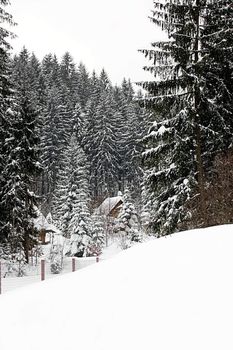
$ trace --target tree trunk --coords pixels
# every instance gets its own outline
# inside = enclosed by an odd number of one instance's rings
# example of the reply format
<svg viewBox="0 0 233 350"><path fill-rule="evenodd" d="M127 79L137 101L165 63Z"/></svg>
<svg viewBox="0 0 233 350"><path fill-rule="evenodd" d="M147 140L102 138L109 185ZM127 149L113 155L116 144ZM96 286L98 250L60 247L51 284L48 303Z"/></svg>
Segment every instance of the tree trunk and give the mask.
<svg viewBox="0 0 233 350"><path fill-rule="evenodd" d="M195 130L196 146L196 151L197 173L197 177L200 199L199 203L200 207L200 212L202 216L203 222L203 226L207 225L206 224L206 207L205 202L204 179L204 171L202 157L202 143L201 138L200 119L201 117L199 113L200 103L200 93L198 85L198 81L196 81L194 88L194 96L195 118L195 122L196 126ZM194 63L195 65L199 62L200 39L200 12L199 8L200 4L200 0L196 0L196 11L195 16L196 30L196 34L194 46Z"/></svg>
<svg viewBox="0 0 233 350"><path fill-rule="evenodd" d="M24 236L23 246L24 250L25 258L27 265L29 262L29 234L27 233L25 233Z"/></svg>

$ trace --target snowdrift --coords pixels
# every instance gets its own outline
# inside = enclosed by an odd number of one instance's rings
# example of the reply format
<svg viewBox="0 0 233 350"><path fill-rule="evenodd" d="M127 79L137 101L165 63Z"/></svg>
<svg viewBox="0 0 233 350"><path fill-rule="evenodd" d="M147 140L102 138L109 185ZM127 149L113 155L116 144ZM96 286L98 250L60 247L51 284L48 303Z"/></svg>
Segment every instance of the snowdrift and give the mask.
<svg viewBox="0 0 233 350"><path fill-rule="evenodd" d="M181 233L142 244L121 253L111 259L76 272L61 276L55 279L34 284L0 296L0 350L45 350L50 349L63 350L67 349L94 350L205 350L233 349L232 325L233 317L233 225L227 225Z"/></svg>

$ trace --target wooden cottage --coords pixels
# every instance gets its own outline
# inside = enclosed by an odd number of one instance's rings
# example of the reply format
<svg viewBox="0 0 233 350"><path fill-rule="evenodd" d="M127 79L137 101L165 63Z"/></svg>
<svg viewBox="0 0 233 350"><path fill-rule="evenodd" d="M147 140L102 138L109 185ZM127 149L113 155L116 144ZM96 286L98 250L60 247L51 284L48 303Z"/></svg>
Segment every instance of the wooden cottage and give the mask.
<svg viewBox="0 0 233 350"><path fill-rule="evenodd" d="M101 215L107 217L113 218L117 218L121 209L123 202L122 196L118 196L114 197L109 197L105 199L102 203L95 211L95 212L97 215Z"/></svg>
<svg viewBox="0 0 233 350"><path fill-rule="evenodd" d="M37 219L36 217L33 221L35 229L39 232L39 239L41 243L42 244L46 244L50 242L51 241L51 237L52 235L60 233L58 229L51 223L48 222L48 221L42 213L37 208Z"/></svg>

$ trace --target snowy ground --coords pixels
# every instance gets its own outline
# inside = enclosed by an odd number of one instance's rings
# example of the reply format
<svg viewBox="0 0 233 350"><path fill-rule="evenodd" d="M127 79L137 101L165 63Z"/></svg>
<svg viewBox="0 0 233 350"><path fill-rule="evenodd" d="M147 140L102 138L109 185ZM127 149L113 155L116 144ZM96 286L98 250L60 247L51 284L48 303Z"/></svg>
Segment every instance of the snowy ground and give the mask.
<svg viewBox="0 0 233 350"><path fill-rule="evenodd" d="M2 278L2 294L16 289L22 287L38 282L41 280L40 264L37 266L32 267L31 270L27 271L27 276L21 277L17 277L7 276L6 278ZM98 261L102 261L111 257L121 251L121 249L116 241L110 241L108 247L104 248L103 253L100 257ZM89 258L75 258L75 269L78 270L89 266L96 263L96 257L91 257ZM72 270L72 258L64 258L63 269L60 274L70 273ZM57 277L60 275L50 273L50 266L48 262L46 262L45 267L45 280L52 278ZM47 245L46 247L47 251L49 248Z"/></svg>
<svg viewBox="0 0 233 350"><path fill-rule="evenodd" d="M228 225L185 232L136 246L109 259L84 269L7 293L0 296L0 350L44 350L51 349L62 350L66 349L97 350L175 350L233 350L232 328L233 314L233 281L232 277L233 263L233 225Z"/></svg>

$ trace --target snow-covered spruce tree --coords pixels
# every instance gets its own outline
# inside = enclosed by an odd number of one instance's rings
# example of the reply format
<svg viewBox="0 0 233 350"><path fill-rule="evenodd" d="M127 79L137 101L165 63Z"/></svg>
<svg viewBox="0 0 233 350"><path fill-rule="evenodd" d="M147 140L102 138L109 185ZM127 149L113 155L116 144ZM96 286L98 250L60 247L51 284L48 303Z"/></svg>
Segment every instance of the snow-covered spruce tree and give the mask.
<svg viewBox="0 0 233 350"><path fill-rule="evenodd" d="M12 61L12 79L14 83L14 87L16 92L16 96L19 106L24 105L26 99L29 106L30 104L30 110L34 113L35 121L35 129L34 127L35 134L35 138L37 150L40 148L41 141L39 135L41 135L43 122L43 104L44 100L43 85L41 79L41 71L39 62L33 53L32 56L25 47L23 48L19 54L15 56ZM37 195L41 195L41 178L42 168L40 172L35 172L31 185L31 190L35 192Z"/></svg>
<svg viewBox="0 0 233 350"><path fill-rule="evenodd" d="M45 85L43 80L42 73L41 65L34 53L32 53L29 58L28 67L28 73L29 81L31 89L31 98L32 98L37 109L41 112L44 104Z"/></svg>
<svg viewBox="0 0 233 350"><path fill-rule="evenodd" d="M90 246L90 242L92 235L92 225L91 220L90 211L88 207L86 197L86 193L81 189L79 189L76 203L72 218L70 224L70 230L71 234L70 243L70 250L68 254L72 256L80 257L87 256L88 248Z"/></svg>
<svg viewBox="0 0 233 350"><path fill-rule="evenodd" d="M119 165L118 142L118 127L116 115L115 103L113 95L113 90L111 84L105 71L103 70L98 79L94 73L91 80L92 88L92 92L86 108L86 130L84 140L84 148L89 161L92 166L90 170L90 180L92 196L95 200L102 198L107 194L112 195L118 188L118 173Z"/></svg>
<svg viewBox="0 0 233 350"><path fill-rule="evenodd" d="M57 175L60 168L62 159L61 155L63 151L67 146L74 126L73 115L73 109L75 104L73 100L73 73L73 68L74 69L72 61L65 56L60 66L56 57L50 54L45 56L42 62L42 76L41 76L45 86L44 93L44 102L42 124L43 124L41 141L42 157L44 172L41 180L42 194L46 201L45 210L47 212L51 211L51 204L53 200L53 194L56 187Z"/></svg>
<svg viewBox="0 0 233 350"><path fill-rule="evenodd" d="M70 172L68 192L70 208L69 209L69 223L66 222L66 226L68 223L68 230L70 238L70 249L68 253L70 255L79 257L86 256L90 240L92 236L92 224L89 207L90 203L90 197L88 175L88 169L87 160L84 152L74 139L73 150L71 157L71 170Z"/></svg>
<svg viewBox="0 0 233 350"><path fill-rule="evenodd" d="M123 205L120 213L118 219L115 229L116 232L120 234L121 244L123 249L126 249L130 247L133 243L134 242L142 242L142 234L139 229L139 224L138 215L132 200L130 192L128 188L126 188L124 193L123 200Z"/></svg>
<svg viewBox="0 0 233 350"><path fill-rule="evenodd" d="M14 58L12 70L12 79L14 84L15 94L13 109L8 111L10 122L8 128L10 136L6 141L6 163L3 172L8 180L3 187L3 191L2 200L8 214L6 229L8 229L8 239L12 256L16 260L20 259L24 256L27 263L29 256L29 252L33 245L37 243L37 236L33 227L32 221L36 214L34 207L36 203L36 197L34 193L35 187L36 179L41 170L39 159L38 117L36 108L37 104L33 94L29 73L29 55L26 49L23 49L18 57Z"/></svg>
<svg viewBox="0 0 233 350"><path fill-rule="evenodd" d="M67 51L62 58L59 68L58 76L60 76L60 82L59 82L62 98L62 102L66 107L67 112L69 115L69 122L72 127L69 131L71 133L73 129L73 121L75 114L78 110L77 105L81 110L79 95L78 97L79 77L73 59ZM74 114L74 110L76 110L75 112Z"/></svg>
<svg viewBox="0 0 233 350"><path fill-rule="evenodd" d="M83 146L88 159L88 163L92 164L93 158L96 154L96 149L93 143L93 135L97 134L96 114L101 92L99 79L94 71L91 78L91 93L88 102L86 106L85 120L84 129L84 133L82 141ZM96 199L98 196L98 186L96 173L96 169L92 166L90 169L90 189L92 198Z"/></svg>
<svg viewBox="0 0 233 350"><path fill-rule="evenodd" d="M47 199L48 209L51 209L51 204L53 200L53 194L56 187L58 173L61 166L63 150L67 147L70 135L69 130L72 123L69 118L70 114L67 110L65 105L62 102L62 97L60 89L54 84L49 89L47 93L47 104L44 113L44 127L42 137L42 156L44 171L43 182L44 192Z"/></svg>
<svg viewBox="0 0 233 350"><path fill-rule="evenodd" d="M54 215L64 236L70 239L70 237L74 223L74 217L80 210L80 199L87 207L89 206L90 198L88 176L89 170L85 154L83 150L80 146L74 133L69 145L63 154L63 165L59 173L58 178L57 189L56 189L53 207ZM80 197L80 193L82 193L81 200Z"/></svg>
<svg viewBox="0 0 233 350"><path fill-rule="evenodd" d="M91 84L89 75L84 64L80 63L79 67L78 65L77 76L77 91L78 101L76 101L80 103L82 109L85 110L86 105L88 100L91 93Z"/></svg>
<svg viewBox="0 0 233 350"><path fill-rule="evenodd" d="M98 185L98 196L114 195L118 189L119 156L118 149L118 141L116 112L114 109L114 103L112 91L111 89L101 92L99 103L96 110L96 134L93 140L93 146L95 150L92 160L95 171L96 181Z"/></svg>
<svg viewBox="0 0 233 350"><path fill-rule="evenodd" d="M18 90L27 90L28 95L30 96L30 100L34 109L41 112L44 101L45 86L42 77L41 66L39 61L34 54L30 54L28 50L24 47L19 54L14 56L11 63L12 69L12 79L14 83Z"/></svg>
<svg viewBox="0 0 233 350"><path fill-rule="evenodd" d="M85 145L86 129L87 125L86 114L82 109L79 103L76 103L74 107L73 107L71 119L72 119L73 127L74 132L75 132L78 143L83 147Z"/></svg>
<svg viewBox="0 0 233 350"><path fill-rule="evenodd" d="M142 182L142 169L140 168L141 154L143 149L141 139L142 141L143 134L142 130L141 117L146 116L143 113L143 109L138 107L135 101L131 101L127 107L127 124L126 122L128 132L127 134L126 143L123 148L124 156L124 160L125 174L126 184L135 187L134 195L139 195L141 180ZM146 123L146 119L144 118L143 122Z"/></svg>
<svg viewBox="0 0 233 350"><path fill-rule="evenodd" d="M30 99L32 103L33 108L38 112L38 116L37 120L36 131L39 136L40 145L39 146L42 150L42 136L44 132L45 113L46 101L46 89L45 80L44 76L42 72L42 68L41 64L37 58L34 53L29 55L29 60L27 70L28 68L28 76L31 93L30 94ZM43 182L44 171L42 171L38 177L35 182L35 192L41 200L45 196Z"/></svg>
<svg viewBox="0 0 233 350"><path fill-rule="evenodd" d="M77 101L77 97L76 99L75 94L77 94L78 76L77 72L75 68L75 64L71 55L68 51L63 56L60 65L60 73L63 84L67 89L68 91L68 96L70 100L74 103L78 102Z"/></svg>
<svg viewBox="0 0 233 350"><path fill-rule="evenodd" d="M112 87L112 85L107 73L103 68L102 70L99 77L99 83L101 92L105 91L109 91Z"/></svg>
<svg viewBox="0 0 233 350"><path fill-rule="evenodd" d="M36 237L32 220L36 215L35 209L36 199L34 192L32 190L34 177L41 171L39 160L38 139L35 131L36 119L37 115L31 106L29 99L26 95L20 95L20 91L17 99L18 105L15 114L12 114L10 130L11 137L6 140L7 145L6 156L6 162L3 173L8 180L3 187L2 192L2 202L7 212L7 216L8 220L5 228L8 232L7 236L10 243L12 254L20 255L23 248L26 262L28 262L31 244L36 243Z"/></svg>
<svg viewBox="0 0 233 350"><path fill-rule="evenodd" d="M184 207L186 202L196 190L199 196L200 211L202 215L202 225L206 224L206 211L204 197L204 172L208 172L216 151L219 146L219 140L229 138L229 128L228 123L221 113L216 113L217 103L216 95L208 77L208 73L203 66L203 60L207 61L211 53L206 44L207 39L205 32L208 28L213 36L217 35L213 26L209 25L206 19L207 10L211 11L218 5L216 0L211 10L212 1L192 0L184 1L155 1L152 21L168 34L168 40L154 43L152 50L141 50L152 62L151 66L144 68L153 74L155 79L153 81L140 84L149 92L144 104L154 113L155 120L151 127L148 135L145 139L146 147L144 154L144 164L147 170L146 186L150 189L150 196L146 199L151 201L153 206L153 214L151 225L158 236L174 232L182 222L188 219L188 212ZM218 76L218 68L214 74ZM212 92L212 99L208 98Z"/></svg>
<svg viewBox="0 0 233 350"><path fill-rule="evenodd" d="M117 141L119 152L119 161L120 165L119 170L119 188L124 191L124 188L133 183L135 189L134 196L140 197L139 193L140 191L140 185L142 177L142 171L140 168L140 162L142 150L141 141L145 125L145 114L143 108L140 107L138 103L134 98L134 92L130 81L127 82L124 78L121 88L117 86L113 89L116 114L115 118L118 126L117 131Z"/></svg>
<svg viewBox="0 0 233 350"><path fill-rule="evenodd" d="M233 8L231 0L207 1L206 9L203 15L205 24L202 37L201 46L204 52L203 58L200 63L200 69L203 70L203 75L206 79L204 87L204 91L206 98L210 105L211 120L210 118L211 127L216 131L216 124L218 132L213 135L210 144L208 139L204 140L208 143L208 147L211 151L211 154L221 154L221 152L233 147L233 71L233 34ZM214 137L215 143L212 140Z"/></svg>
<svg viewBox="0 0 233 350"><path fill-rule="evenodd" d="M204 88L206 98L210 104L209 112L211 119L206 121L214 131L217 125L218 132L204 139L205 148L209 150L210 157L207 152L203 162L206 169L211 169L211 174L208 170L205 175L205 184L204 193L206 206L205 221L206 225L229 223L229 219L228 200L230 191L228 181L221 181L224 177L221 169L219 170L218 165L222 162L227 164L227 159L233 148L233 63L233 52L232 48L233 42L233 38L232 34L233 28L233 12L232 1L208 1L204 15L205 26L203 32L201 45L205 54L200 64L200 68L203 72L203 76L206 77ZM200 212L201 208L197 205L199 198L194 197L192 201L188 204L188 209L193 213L192 218L186 227L201 226L203 221L203 216ZM226 174L230 174L226 168ZM225 216L222 209L225 208ZM226 195L224 199L224 192Z"/></svg>
<svg viewBox="0 0 233 350"><path fill-rule="evenodd" d="M30 190L31 182L30 176L35 169L34 167L37 157L33 158L35 149L31 136L33 133L34 120L25 106L26 102L19 98L18 94L15 98L13 95L12 83L10 83L9 74L9 52L10 46L7 41L12 34L5 28L0 27L0 34L1 45L0 56L0 134L0 200L0 240L4 245L5 257L12 262L17 269L18 275L22 275L24 262L28 259L28 238L32 231L32 224L31 219L34 213L31 209L31 197L33 197ZM12 17L5 10L5 6L9 4L8 0L0 1L0 19L1 23L13 24Z"/></svg>
<svg viewBox="0 0 233 350"><path fill-rule="evenodd" d="M153 230L151 233L150 221L151 223L151 216L153 211L152 204L150 200L147 200L150 198L150 194L148 192L148 187L144 185L147 182L143 180L148 176L148 175L146 171L144 171L142 183L141 194L141 200L140 215L141 227L143 231L146 235L153 235Z"/></svg>
<svg viewBox="0 0 233 350"><path fill-rule="evenodd" d="M9 1L1 0L0 3L0 40L1 44L0 57L0 244L6 240L7 234L5 230L5 226L7 221L7 213L2 202L2 190L7 180L3 175L3 171L5 166L6 158L6 144L5 140L10 137L9 130L10 120L7 120L9 116L6 111L12 106L12 88L10 80L9 65L9 54L10 48L9 40L13 35L10 31L5 28L3 28L4 24L12 25L14 24L12 16L7 12L5 8L9 3Z"/></svg>
<svg viewBox="0 0 233 350"><path fill-rule="evenodd" d="M93 214L91 217L91 226L92 224L91 231L91 235L87 249L86 254L88 256L97 256L101 254L105 243L105 239L104 224L103 219L100 215Z"/></svg>
<svg viewBox="0 0 233 350"><path fill-rule="evenodd" d="M133 190L133 194L134 198L138 197L141 201L141 187L143 175L143 172L141 164L143 145L142 141L147 132L149 123L148 122L148 113L144 107L140 106L140 102L143 97L141 91L139 90L134 99L133 103L134 113L130 115L132 116L130 122L131 128L131 132L129 140L130 148L130 153L129 153L131 161L131 165L129 168L129 181L134 187L134 180L135 182L135 187L138 187Z"/></svg>
<svg viewBox="0 0 233 350"><path fill-rule="evenodd" d="M118 163L119 161L118 176L119 190L124 191L124 189L127 184L126 156L126 153L128 149L128 144L130 132L130 127L128 123L128 119L127 108L128 104L125 99L122 91L121 87L115 86L113 89L113 104L114 102L113 108L115 112L114 118L117 125L116 136L116 140L118 152Z"/></svg>

